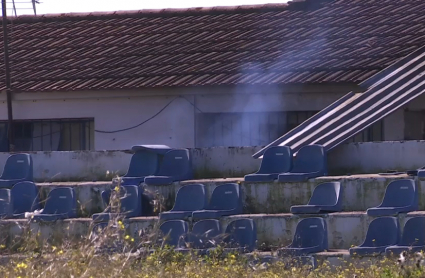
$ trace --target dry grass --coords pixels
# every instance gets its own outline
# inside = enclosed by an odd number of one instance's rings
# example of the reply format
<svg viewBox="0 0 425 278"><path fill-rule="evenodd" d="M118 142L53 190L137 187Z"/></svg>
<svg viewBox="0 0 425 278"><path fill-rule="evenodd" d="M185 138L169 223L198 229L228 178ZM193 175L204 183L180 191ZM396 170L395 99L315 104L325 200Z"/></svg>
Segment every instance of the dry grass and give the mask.
<svg viewBox="0 0 425 278"><path fill-rule="evenodd" d="M332 268L324 264L313 270L307 267L293 267L280 262L269 265L248 263L246 257L230 254L224 258L210 257L201 258L190 255L183 255L167 248L158 251L145 257L133 256L124 253L106 254L95 254L94 247L83 246L69 249L56 248L51 246L51 250L40 253L27 254L27 258L12 259L0 267L0 277L189 277L299 277L424 277L424 271L413 264L402 268L393 261L385 261L365 267L348 264L344 267Z"/></svg>

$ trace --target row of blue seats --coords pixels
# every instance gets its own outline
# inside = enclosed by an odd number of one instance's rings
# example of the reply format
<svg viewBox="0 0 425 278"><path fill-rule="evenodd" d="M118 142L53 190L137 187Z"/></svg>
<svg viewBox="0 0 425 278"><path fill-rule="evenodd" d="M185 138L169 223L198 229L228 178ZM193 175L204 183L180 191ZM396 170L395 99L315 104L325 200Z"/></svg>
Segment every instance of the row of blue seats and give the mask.
<svg viewBox="0 0 425 278"><path fill-rule="evenodd" d="M240 219L230 222L226 229L225 234L230 235L222 241L218 240L221 233L218 220L210 219L197 222L194 225L191 233L188 233L188 223L182 220L170 220L163 223L160 228L163 235L167 235L166 240L166 244L174 247L178 250L185 250L189 246L193 249L205 254L208 248L212 248L218 244L222 245L240 253L251 252L255 249L257 236L255 222L250 219ZM349 248L350 256L372 256L384 253L387 255L397 255L404 251L413 252L425 251L425 217L414 217L407 220L401 235L397 219L393 217L380 217L373 220L368 227L366 238L360 246ZM291 244L278 250L278 256L284 256L301 257L328 250L328 235L326 223L323 218L313 217L303 219L298 222Z"/></svg>
<svg viewBox="0 0 425 278"><path fill-rule="evenodd" d="M122 178L122 184L131 185L137 185L144 182L149 185L161 185L170 184L177 181L187 180L193 178L191 162L188 149L168 149L163 150L162 155L149 152L138 151L132 156L128 172ZM33 181L33 162L30 154L11 154L6 161L0 180L0 188L10 188L18 182L27 181Z"/></svg>
<svg viewBox="0 0 425 278"><path fill-rule="evenodd" d="M301 148L297 153L295 159L291 148L287 146L276 146L270 147L264 152L260 167L256 173L247 175L245 177L245 181L250 182L270 182L276 180L280 182L296 182L305 181L309 179L327 175L327 162L326 153L322 145L309 145Z"/></svg>
<svg viewBox="0 0 425 278"><path fill-rule="evenodd" d="M385 191L381 204L376 207L367 209L367 214L370 216L387 216L396 215L400 213L406 213L418 210L418 191L414 180L408 179L399 179L389 183ZM342 211L342 202L343 188L339 182L329 182L320 184L315 188L311 197L307 205L291 206L291 213L298 214L309 214L320 213L337 212Z"/></svg>
<svg viewBox="0 0 425 278"><path fill-rule="evenodd" d="M256 173L245 176L245 181L254 182L268 182L276 180L283 182L295 182L302 181L321 176L327 175L327 164L326 153L323 147L319 145L309 145L301 148L297 153L295 159L291 148L286 146L274 146L267 149L263 155L260 168ZM175 181L180 181L192 178L191 163L188 150L170 150L169 146L155 145L148 146L134 146L132 150L136 152L132 157L127 174L122 177L123 185L138 185L143 182L150 185L156 185L169 184ZM156 165L163 154L163 160L161 167L157 168Z"/></svg>
<svg viewBox="0 0 425 278"><path fill-rule="evenodd" d="M143 182L149 185L163 185L170 184L176 181L187 180L193 178L191 161L188 149L171 149L166 146L155 146L137 146L133 147L134 153L131 159L128 171L122 178L122 185L138 185ZM276 179L283 182L298 181L325 175L327 174L326 155L322 146L316 145L302 147L298 152L294 163L291 148L284 146L271 147L264 153L260 169L257 173L245 176L245 181L272 181ZM10 188L15 184L21 181L33 181L33 164L31 155L27 154L14 154L7 159L2 176L0 178L0 188Z"/></svg>
<svg viewBox="0 0 425 278"><path fill-rule="evenodd" d="M368 228L365 240L361 246L350 248L350 255L356 256L367 256L385 253L389 255L402 253L403 251L412 252L416 252L425 251L425 217L413 217L406 221L404 226L402 235L401 236L399 224L397 218L385 216L387 217L380 217L373 220L370 224Z"/></svg>
<svg viewBox="0 0 425 278"><path fill-rule="evenodd" d="M215 218L243 213L242 199L239 185L234 183L218 185L212 192L209 204L206 197L205 185L199 184L192 184L181 187L177 192L174 207L169 211L160 213L160 220L183 219L191 218L196 221L200 219ZM382 203L377 207L368 209L367 214L373 216L386 216L418 210L418 194L415 182L409 179L399 179L391 182L387 187ZM7 218L22 217L25 212L31 212L39 208L38 191L34 183L30 182L21 182L9 189L0 188L0 215ZM339 182L328 182L319 185L315 188L308 204L290 207L293 214L307 214L337 212L342 210L342 188ZM107 209L103 213L93 214L93 220L97 222L108 221L111 213L119 213L128 218L142 216L142 196L141 187L133 185L120 186L119 199L120 211L112 211L109 205L111 190L102 192L102 198ZM57 188L49 194L47 204L61 203L50 200L56 196L66 196L55 193L61 191L75 199L75 194L73 188ZM62 211L61 214L68 210L70 215L76 215L76 202L72 201L69 205L56 208L52 207L53 211Z"/></svg>
<svg viewBox="0 0 425 278"><path fill-rule="evenodd" d="M150 146L134 146L132 150L136 152L132 156L127 173L122 178L122 185L138 185L143 182L148 185L167 185L177 181L189 180L193 178L192 165L188 149L170 149L168 146L156 145Z"/></svg>
<svg viewBox="0 0 425 278"><path fill-rule="evenodd" d="M184 186L178 190L174 206L172 211L160 213L160 220L182 219L186 219L190 217L194 220L213 218L216 219L225 216L240 214L243 212L242 201L240 193L240 185L233 183L218 185L213 192L210 200L208 203L205 186L201 184L193 184ZM111 214L119 213L126 218L142 216L142 198L141 187L133 185L122 185L119 190L117 200L120 204L120 212L112 211L113 207L110 206L111 190L102 191L102 198L105 206L107 207L104 212L95 214L92 217L95 222L101 222L110 220Z"/></svg>
<svg viewBox="0 0 425 278"><path fill-rule="evenodd" d="M245 253L255 251L257 239L257 234L255 222L251 219L240 219L230 222L223 233L222 229L218 220L214 219L207 219L196 222L189 233L189 223L182 220L171 220L163 222L160 226L160 231L159 240L165 240L164 244L175 247L178 251L196 250L200 253L207 253L207 251L220 245L225 247L225 251L236 251L241 253Z"/></svg>
<svg viewBox="0 0 425 278"><path fill-rule="evenodd" d="M378 206L367 210L368 215L373 216L378 216L395 215L399 213L407 213L418 209L418 193L415 182L409 179L401 179L393 181L387 186L382 203ZM326 182L316 186L307 205L300 205L292 206L290 210L295 214L308 214L338 212L342 211L342 204L343 188L339 182ZM201 184L193 184L181 187L176 194L175 204L171 211L161 213L160 218L164 220L175 219L184 219L191 216L196 220L200 218L198 213L193 212L202 210L205 204L205 187ZM209 218L214 218L242 213L242 204L241 197L238 184L224 184L216 187L213 191L211 198L210 204L207 209L215 211L215 214L208 214ZM230 194L230 192L235 192L235 194Z"/></svg>
<svg viewBox="0 0 425 278"><path fill-rule="evenodd" d="M402 236L401 235L397 218L388 216L376 218L369 224L365 240L361 245L349 249L350 255L355 256L369 256L378 255L384 253L388 255L397 255L404 251L413 252L425 251L425 217L413 217L406 221ZM290 254L296 256L301 256L324 251L328 249L328 238L326 222L321 218L305 218L300 221L297 226L293 241L289 247L281 248L279 254Z"/></svg>
<svg viewBox="0 0 425 278"><path fill-rule="evenodd" d="M242 199L239 185L234 183L218 185L212 192L210 203L207 202L205 186L201 184L193 184L184 186L179 189L176 195L174 207L170 211L160 213L160 220L182 219L186 219L190 217L195 221L199 219L216 218L243 213ZM415 182L409 179L401 179L393 181L387 186L382 203L378 206L367 210L368 215L373 216L385 216L414 211L418 209L418 194ZM337 212L342 211L342 202L343 188L339 182L328 182L317 185L312 195L307 205L297 205L291 207L291 212L295 214L308 214ZM128 217L133 217L142 216L140 187L134 186L122 186L120 191L121 209L121 213ZM109 208L102 213L93 215L93 220L98 221L107 221L111 212ZM105 205L109 205L109 200L110 190L102 193L103 198Z"/></svg>
<svg viewBox="0 0 425 278"><path fill-rule="evenodd" d="M26 212L33 212L40 209L40 205L38 195L38 190L36 186L33 182L19 182L10 189L0 188L0 218L24 218ZM61 219L73 218L77 217L77 203L74 189L69 187L59 187L51 190L48 195L42 211L38 214L34 214L32 219L36 221L55 221Z"/></svg>
<svg viewBox="0 0 425 278"><path fill-rule="evenodd" d="M371 256L385 253L388 255L397 255L404 251L411 252L425 251L425 217L413 217L406 221L401 238L398 220L394 217L387 216L376 218L369 224L366 237L363 243L359 246L350 248L349 251L351 256ZM292 243L287 247L279 249L279 255L303 256L328 250L328 236L326 222L321 218L306 218L299 221Z"/></svg>

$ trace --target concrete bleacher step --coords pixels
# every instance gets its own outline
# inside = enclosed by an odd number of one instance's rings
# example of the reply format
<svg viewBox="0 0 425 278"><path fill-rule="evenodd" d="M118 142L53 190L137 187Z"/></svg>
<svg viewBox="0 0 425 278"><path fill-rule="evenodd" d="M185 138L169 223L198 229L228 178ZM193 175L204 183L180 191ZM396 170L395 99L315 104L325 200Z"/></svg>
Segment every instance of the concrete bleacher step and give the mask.
<svg viewBox="0 0 425 278"><path fill-rule="evenodd" d="M333 176L316 178L305 182L289 183L279 183L275 182L265 183L248 183L243 181L243 179L220 179L198 180L186 181L169 185L145 186L150 192L157 192L163 195L166 209L168 210L172 208L177 190L182 186L195 183L200 183L204 184L209 198L213 190L217 185L225 183L237 183L241 184L244 212L254 214L263 213L272 214L289 212L291 206L307 204L314 188L317 184L329 181L339 181L344 188L343 199L343 211L365 211L369 208L380 204L384 195L387 185L393 180L405 178L412 178L406 175L387 175L383 176L371 174L367 175L343 176ZM79 205L79 210L78 215L82 217L88 217L103 210L103 206L100 192L112 186L112 182L57 182L55 183L38 183L42 200L44 200L51 189L56 187L65 186L74 187ZM421 194L425 189L425 180L416 179L419 191L419 210L425 210L425 194Z"/></svg>
<svg viewBox="0 0 425 278"><path fill-rule="evenodd" d="M365 211L371 207L378 206L381 202L388 184L394 180L412 178L406 175L387 175L383 176L374 174L366 175L344 176L335 176L321 177L304 182L282 183L277 182L263 183L253 183L245 182L241 179L224 179L208 180L186 181L170 186L164 186L150 187L151 190L160 192L165 198L168 203L172 204L175 197L175 192L183 185L195 182L205 184L209 196L217 184L236 182L241 184L244 209L247 213L268 213L270 214L290 212L290 207L294 205L302 205L307 204L315 187L321 183L339 181L343 189L343 197L342 201L343 211ZM416 180L419 190L419 210L425 210L425 196L421 196L421 192L425 192L425 181Z"/></svg>
<svg viewBox="0 0 425 278"><path fill-rule="evenodd" d="M236 219L245 218L253 219L257 227L258 249L265 250L276 247L280 247L288 245L292 240L295 230L297 224L301 218L298 216L290 214L252 214L250 215L239 215L228 217L223 217L220 221L223 229L227 228L227 224ZM368 216L363 212L343 212L319 216L326 218L328 233L329 249L348 249L353 246L361 244L366 236L367 227L373 218ZM77 218L54 222L32 222L29 227L34 235L39 233L42 239L49 239L62 238L77 239L88 235L92 223L91 218ZM21 236L27 227L28 220L0 220L0 238L6 241L2 244L13 242ZM124 223L128 234L137 239L141 231L148 233L159 224L158 217L139 217L125 220ZM403 214L398 216L401 227L403 227L405 222L410 218L416 216L425 216L425 211L420 211L407 214Z"/></svg>

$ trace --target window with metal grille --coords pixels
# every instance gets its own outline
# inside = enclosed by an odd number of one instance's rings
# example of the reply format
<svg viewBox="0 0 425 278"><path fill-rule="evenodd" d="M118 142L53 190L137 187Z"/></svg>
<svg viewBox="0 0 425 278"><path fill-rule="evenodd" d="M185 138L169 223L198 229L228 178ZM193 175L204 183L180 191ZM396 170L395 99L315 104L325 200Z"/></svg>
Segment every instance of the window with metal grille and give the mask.
<svg viewBox="0 0 425 278"><path fill-rule="evenodd" d="M14 133L15 151L63 151L86 150L94 150L94 119L52 119L50 120L32 120L14 121ZM0 151L8 151L7 141L7 122L0 122Z"/></svg>
<svg viewBox="0 0 425 278"><path fill-rule="evenodd" d="M318 112L316 111L289 111L287 112L263 112L241 113L198 113L196 120L196 147L202 147L225 146L263 146L270 143L297 126ZM381 141L383 138L383 133L382 122L379 122L348 141L352 142L355 141Z"/></svg>

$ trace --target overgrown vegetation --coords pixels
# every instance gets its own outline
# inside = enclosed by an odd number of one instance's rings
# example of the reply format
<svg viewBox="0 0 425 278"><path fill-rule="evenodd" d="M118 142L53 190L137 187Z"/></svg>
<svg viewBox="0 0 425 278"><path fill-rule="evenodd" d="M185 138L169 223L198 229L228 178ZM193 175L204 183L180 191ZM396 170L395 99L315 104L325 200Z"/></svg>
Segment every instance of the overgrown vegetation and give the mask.
<svg viewBox="0 0 425 278"><path fill-rule="evenodd" d="M100 277L177 277L198 278L209 277L213 278L240 277L346 277L425 277L422 257L415 256L390 259L384 259L378 262L369 260L345 262L340 262L341 266L337 267L331 266L329 262L318 262L317 268L313 269L309 266L303 266L292 263L286 258L272 262L264 262L260 253L249 256L234 254L224 254L220 245L208 256L199 256L193 252L186 254L176 252L164 244L167 235L161 235L157 227L141 230L136 234L129 234L125 226L125 222L117 213L107 225L100 230L95 227L90 235L75 240L58 242L54 237L44 241L40 240L39 234L31 233L29 220L26 227L21 227L26 231L18 241L10 246L0 245L0 277ZM111 212L119 212L119 191L118 186L111 198ZM161 210L161 198L153 192L155 210Z"/></svg>
<svg viewBox="0 0 425 278"><path fill-rule="evenodd" d="M414 264L402 267L393 261L388 260L375 264L366 263L358 266L351 264L341 267L332 268L326 263L313 270L307 266L301 267L296 267L288 265L283 262L277 262L270 265L249 262L246 257L230 254L223 258L213 256L201 258L190 255L184 255L167 248L155 252L145 257L135 256L124 253L106 254L108 253L96 254L94 246L79 245L71 247L66 245L59 248L54 246L45 246L43 252L26 253L26 258L22 257L14 258L0 267L0 277L221 277L336 277L425 277L422 267L418 267Z"/></svg>

